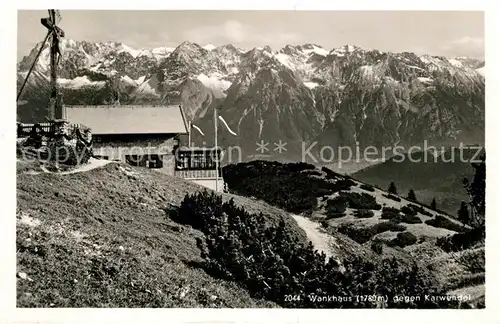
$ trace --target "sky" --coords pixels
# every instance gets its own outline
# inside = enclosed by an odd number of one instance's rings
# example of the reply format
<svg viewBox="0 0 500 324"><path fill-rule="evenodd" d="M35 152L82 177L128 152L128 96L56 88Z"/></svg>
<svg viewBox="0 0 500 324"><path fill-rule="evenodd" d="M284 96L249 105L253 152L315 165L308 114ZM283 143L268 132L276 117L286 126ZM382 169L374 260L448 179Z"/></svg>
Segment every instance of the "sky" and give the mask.
<svg viewBox="0 0 500 324"><path fill-rule="evenodd" d="M309 43L320 45L328 50L347 44L359 46L363 48L394 52L410 51L416 53L454 57L461 56L484 58L484 13L468 11L214 11L137 11L115 10L111 11L95 10L61 10L62 19L59 25L65 32L67 38L94 42L101 41L117 41L137 49L167 46L174 47L185 41L195 42L203 46L209 43L216 45L231 44L243 48L263 47L268 44L274 51L288 44L295 45ZM46 30L40 23L40 18L48 16L47 11L19 10L18 15L18 42L17 55L18 61L45 37Z"/></svg>

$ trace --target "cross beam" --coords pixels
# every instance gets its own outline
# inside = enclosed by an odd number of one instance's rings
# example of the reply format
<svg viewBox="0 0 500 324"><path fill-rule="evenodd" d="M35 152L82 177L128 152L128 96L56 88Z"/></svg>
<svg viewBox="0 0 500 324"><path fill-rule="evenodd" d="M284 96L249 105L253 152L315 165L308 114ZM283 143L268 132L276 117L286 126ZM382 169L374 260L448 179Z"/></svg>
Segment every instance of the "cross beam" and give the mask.
<svg viewBox="0 0 500 324"><path fill-rule="evenodd" d="M50 87L49 110L49 117L51 120L58 119L62 119L62 105L58 99L57 76L57 70L58 62L57 57L61 54L59 50L59 38L64 36L64 32L61 28L57 26L57 17L60 18L54 9L50 9L48 18L41 18L41 24L48 29L48 33L51 37L50 50Z"/></svg>

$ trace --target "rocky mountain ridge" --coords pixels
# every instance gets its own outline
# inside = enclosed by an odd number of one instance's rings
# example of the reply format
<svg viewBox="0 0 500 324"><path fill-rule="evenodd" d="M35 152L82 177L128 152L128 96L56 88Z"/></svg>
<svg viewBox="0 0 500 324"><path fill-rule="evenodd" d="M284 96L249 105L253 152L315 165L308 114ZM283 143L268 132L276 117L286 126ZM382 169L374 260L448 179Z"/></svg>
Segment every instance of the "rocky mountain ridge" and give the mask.
<svg viewBox="0 0 500 324"><path fill-rule="evenodd" d="M419 56L413 53L389 53L347 45L329 51L316 44L289 45L277 50L266 47L243 50L231 44L216 47L212 45L202 46L187 41L174 48L163 47L146 50L137 50L118 42L92 43L65 39L62 45L63 53L60 69L60 83L65 104L183 104L188 117L200 126L207 135L204 139L194 136L194 141L210 143L213 111L216 107L239 137L221 133L222 145L237 145L243 149L244 157L255 153L255 143L261 140L271 143L280 140L289 144L286 156L297 160L305 143L319 143L319 147L359 146L378 145L408 145L428 140L433 143L484 142L484 61L461 57L453 59L427 55ZM18 117L24 121L39 120L45 114L47 85L48 53L47 47L42 53L22 98L25 104L18 107ZM22 82L39 48L40 43L18 65L18 85Z"/></svg>

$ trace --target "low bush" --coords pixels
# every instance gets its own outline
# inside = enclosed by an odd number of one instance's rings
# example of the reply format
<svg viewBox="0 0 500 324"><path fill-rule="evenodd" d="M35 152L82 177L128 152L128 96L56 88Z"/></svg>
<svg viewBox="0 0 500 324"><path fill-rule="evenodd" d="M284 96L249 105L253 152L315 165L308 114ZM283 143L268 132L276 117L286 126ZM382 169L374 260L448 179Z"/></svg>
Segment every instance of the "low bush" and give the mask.
<svg viewBox="0 0 500 324"><path fill-rule="evenodd" d="M474 273L485 273L485 249L484 249L469 250L463 251L459 257L458 262L466 268L469 272Z"/></svg>
<svg viewBox="0 0 500 324"><path fill-rule="evenodd" d="M300 162L296 163L290 163L282 164L283 170L287 172L295 173L307 170L314 170L317 168L313 165L308 163L303 162Z"/></svg>
<svg viewBox="0 0 500 324"><path fill-rule="evenodd" d="M375 190L373 186L366 184L361 184L360 187L362 189L370 192L374 192Z"/></svg>
<svg viewBox="0 0 500 324"><path fill-rule="evenodd" d="M332 259L326 260L325 254L316 252L312 244L304 244L290 234L282 219L278 225L267 225L264 216L250 214L242 208L235 206L234 201L224 202L215 193L199 192L185 197L175 217L177 221L191 225L205 234L205 240L197 241L204 260L203 266L208 273L215 277L235 282L248 290L252 296L273 301L284 307L303 308L368 308L377 306L373 301L354 298L356 296L370 294L388 296L387 307L424 308L456 307L456 303L444 301L431 302L423 298L424 294L439 294L443 292L436 289L435 281L430 279L431 273L415 264L410 267L401 265L395 258L387 259L380 263L375 263L358 257L344 262L345 271L341 271L337 262ZM342 301L334 299L319 303L308 297L312 294L344 297ZM422 298L409 303L399 301L393 297L398 295L422 296ZM287 301L284 296L300 296Z"/></svg>
<svg viewBox="0 0 500 324"><path fill-rule="evenodd" d="M396 208L390 207L383 207L382 210L381 218L384 219L392 219L399 216L400 214L400 210Z"/></svg>
<svg viewBox="0 0 500 324"><path fill-rule="evenodd" d="M485 226L476 228L465 232L438 238L436 244L442 249L447 252L459 251L470 248L479 243L483 243L485 239Z"/></svg>
<svg viewBox="0 0 500 324"><path fill-rule="evenodd" d="M401 212L402 212L406 215L412 216L416 216L417 215L417 211L415 211L410 205L406 205L401 208Z"/></svg>
<svg viewBox="0 0 500 324"><path fill-rule="evenodd" d="M334 219L336 218L340 218L346 216L346 215L347 214L343 213L327 212L326 216L326 220Z"/></svg>
<svg viewBox="0 0 500 324"><path fill-rule="evenodd" d="M327 200L327 201L325 209L326 209L326 215L327 219L343 217L347 207L347 203L344 200L332 199Z"/></svg>
<svg viewBox="0 0 500 324"><path fill-rule="evenodd" d="M316 170L310 170L308 169L301 172L304 173L310 176L311 175L320 176L323 174L320 171Z"/></svg>
<svg viewBox="0 0 500 324"><path fill-rule="evenodd" d="M371 248L375 253L379 254L382 254L383 252L383 243L379 241L375 241L371 243Z"/></svg>
<svg viewBox="0 0 500 324"><path fill-rule="evenodd" d="M375 197L365 193L345 192L340 192L338 196L332 199L330 199L328 203L332 205L342 205L348 208L361 209L368 209L379 210L383 207L377 203Z"/></svg>
<svg viewBox="0 0 500 324"><path fill-rule="evenodd" d="M400 232L406 230L406 227L403 225L397 224L393 222L382 222L371 226L360 227L349 224L343 224L337 228L338 232L342 233L358 243L363 244L367 242L374 236L381 233L388 231Z"/></svg>
<svg viewBox="0 0 500 324"><path fill-rule="evenodd" d="M425 223L426 224L434 227L447 229L451 231L459 232L463 232L467 229L462 225L458 223L454 222L447 218L441 215L436 215L436 217L432 219L426 220Z"/></svg>
<svg viewBox="0 0 500 324"><path fill-rule="evenodd" d="M354 216L358 218L370 218L374 216L374 212L371 210L363 209L359 209L354 212Z"/></svg>
<svg viewBox="0 0 500 324"><path fill-rule="evenodd" d="M387 222L381 222L373 226L375 234L384 233L382 232L390 231L397 232L401 232L406 230L406 226L389 221L385 221Z"/></svg>
<svg viewBox="0 0 500 324"><path fill-rule="evenodd" d="M400 215L394 218L393 217L393 221L405 223L410 224L416 224L423 223L423 221L416 215L402 214L404 215Z"/></svg>
<svg viewBox="0 0 500 324"><path fill-rule="evenodd" d="M417 205L413 204L409 204L410 207L417 212L421 213L423 215L431 217L433 216L433 214L427 211L424 207Z"/></svg>
<svg viewBox="0 0 500 324"><path fill-rule="evenodd" d="M343 178L343 176L341 174L337 173L326 167L322 167L321 170L322 171L326 174L326 178L329 179L334 179Z"/></svg>
<svg viewBox="0 0 500 324"><path fill-rule="evenodd" d="M410 232L402 232L397 234L397 237L390 241L390 245L394 246L398 246L403 248L410 245L417 243L417 237L413 234Z"/></svg>
<svg viewBox="0 0 500 324"><path fill-rule="evenodd" d="M401 198L397 196L390 194L383 194L383 197L385 197L389 199L393 200L397 202L401 202Z"/></svg>

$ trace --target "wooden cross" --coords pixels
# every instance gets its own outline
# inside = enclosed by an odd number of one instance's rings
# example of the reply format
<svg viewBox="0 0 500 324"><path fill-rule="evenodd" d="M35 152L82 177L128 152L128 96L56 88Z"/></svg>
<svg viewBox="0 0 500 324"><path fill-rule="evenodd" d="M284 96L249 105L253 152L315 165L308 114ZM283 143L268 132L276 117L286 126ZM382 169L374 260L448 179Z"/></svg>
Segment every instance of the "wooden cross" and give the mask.
<svg viewBox="0 0 500 324"><path fill-rule="evenodd" d="M51 87L49 106L49 118L52 120L62 118L62 105L58 99L57 78L57 73L58 59L61 55L59 46L60 38L65 36L64 31L56 25L61 19L59 10L49 9L49 18L41 18L41 24L48 29L48 34L51 38L50 49L50 89Z"/></svg>

